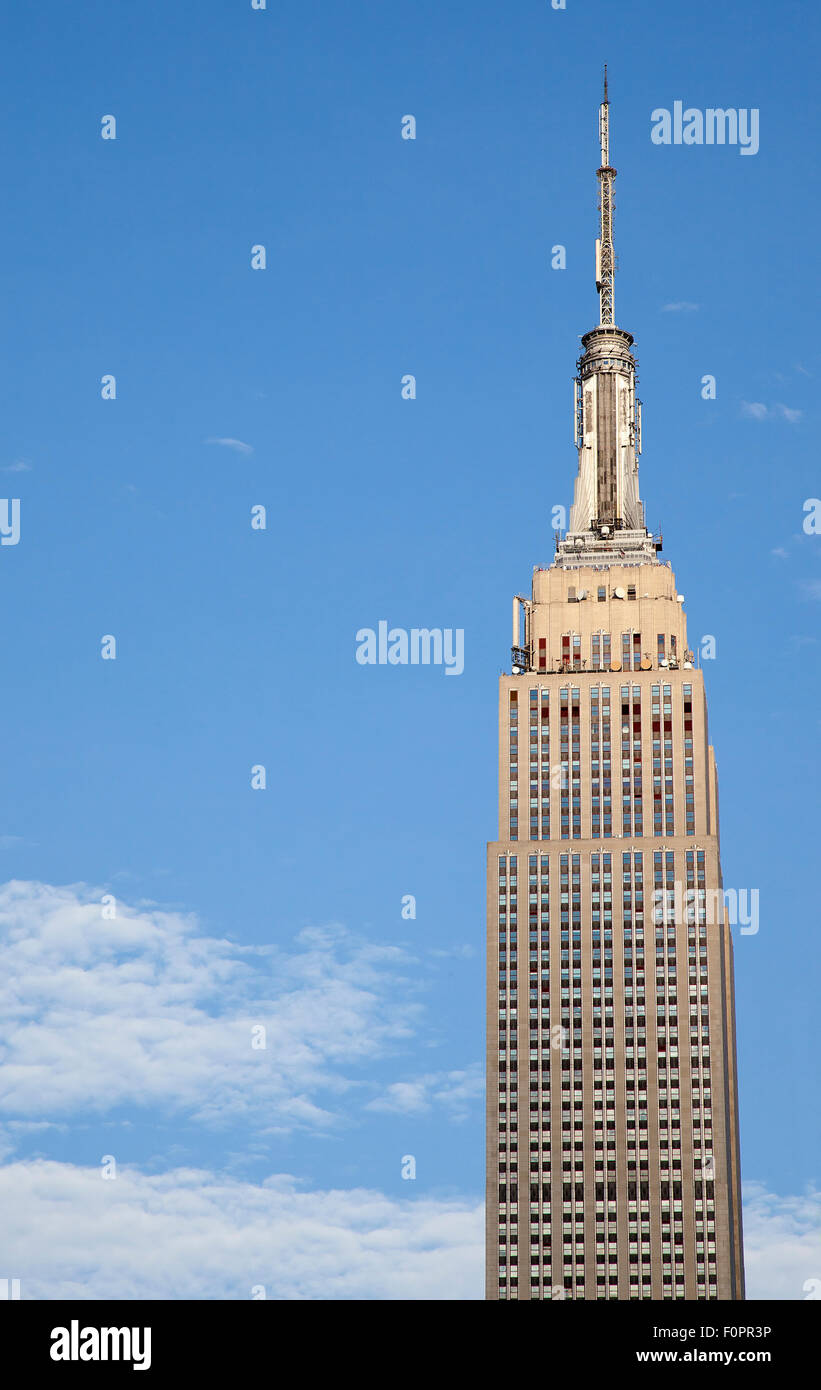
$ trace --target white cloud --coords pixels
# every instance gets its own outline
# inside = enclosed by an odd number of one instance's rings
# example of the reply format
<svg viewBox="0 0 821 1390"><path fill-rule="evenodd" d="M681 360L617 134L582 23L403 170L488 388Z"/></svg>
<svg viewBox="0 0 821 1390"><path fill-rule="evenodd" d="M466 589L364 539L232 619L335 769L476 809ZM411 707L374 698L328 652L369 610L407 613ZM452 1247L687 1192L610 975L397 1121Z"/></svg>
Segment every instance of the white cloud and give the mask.
<svg viewBox="0 0 821 1390"><path fill-rule="evenodd" d="M792 424L796 423L802 418L803 412L798 409L788 407L781 403L777 403L769 408L765 403L741 401L741 412L745 417L761 421L767 419L781 418Z"/></svg>
<svg viewBox="0 0 821 1390"><path fill-rule="evenodd" d="M254 451L252 446L240 440L229 437L210 437L203 441L207 444L222 446L243 454L248 455L252 454Z"/></svg>
<svg viewBox="0 0 821 1390"><path fill-rule="evenodd" d="M2 471L11 473L15 473L27 471L31 471L31 465L25 459L16 459L11 464L3 466Z"/></svg>
<svg viewBox="0 0 821 1390"><path fill-rule="evenodd" d="M768 1192L762 1184L753 1183L744 1185L743 1213L746 1281L747 1299L799 1300L808 1297L803 1285L810 1279L821 1279L821 1193L810 1192L802 1196L779 1196Z"/></svg>
<svg viewBox="0 0 821 1390"><path fill-rule="evenodd" d="M483 1296L483 1205L475 1199L436 1199L410 1194L400 1199L369 1190L304 1191L293 1176L275 1176L258 1185L194 1169L177 1169L158 1177L122 1167L114 1179L104 1180L100 1172L55 1162L33 1161L0 1166L0 1207L4 1212L4 1267L20 1278L23 1299L250 1299L253 1286L264 1285L268 1299L380 1300L479 1299Z"/></svg>
<svg viewBox="0 0 821 1390"><path fill-rule="evenodd" d="M374 1111L412 1115L422 1115L431 1112L437 1105L448 1111L454 1120L466 1119L475 1102L484 1095L484 1074L480 1064L473 1064L465 1069L434 1073L409 1081L396 1082L389 1085L382 1095L369 1102L367 1108Z"/></svg>
<svg viewBox="0 0 821 1390"><path fill-rule="evenodd" d="M662 310L664 312L692 312L698 310L700 306L696 303L685 301L678 301L665 304Z"/></svg>
<svg viewBox="0 0 821 1390"><path fill-rule="evenodd" d="M153 1176L131 1167L120 1167L114 1180L104 1180L100 1170L49 1161L26 1161L0 1166L0 1207L4 1212L4 1263L20 1280L25 1299L249 1299L253 1286L264 1285L268 1299L469 1300L483 1297L483 1207L476 1198L430 1198L410 1192L401 1198L366 1189L308 1191L291 1175L278 1175L256 1184L188 1167ZM821 1282L821 1193L779 1197L755 1183L745 1185L744 1228L748 1299L803 1300Z"/></svg>
<svg viewBox="0 0 821 1390"><path fill-rule="evenodd" d="M777 558L788 559L788 551L782 547L777 547L772 549L770 553Z"/></svg>
<svg viewBox="0 0 821 1390"><path fill-rule="evenodd" d="M341 1118L327 1108L328 1099L358 1084L348 1073L370 1059L381 1057L411 1032L416 1009L397 988L405 957L399 948L373 945L338 927L308 929L300 933L291 952L274 947L248 947L204 935L193 918L152 908L136 910L118 903L115 921L103 920L99 891L12 881L0 890L0 1109L7 1120L60 1119L72 1113L99 1114L129 1103L216 1124L234 1120L280 1130L326 1127ZM253 1026L267 1029L265 1049L251 1048Z"/></svg>
<svg viewBox="0 0 821 1390"><path fill-rule="evenodd" d="M270 1129L325 1128L341 1117L325 1108L324 1097L356 1094L358 1064L380 1058L411 1031L415 1012L395 1002L406 960L399 948L374 946L335 926L301 932L293 950L244 946L204 934L193 917L119 904L115 921L103 920L99 894L83 888L13 882L0 888L0 1099L6 1123L0 1130L0 1158L9 1159L20 1136L55 1130L129 1104L132 1128L141 1124L139 1107L208 1122L240 1119L248 1154ZM278 1175L258 1184L198 1167L148 1173L123 1165L112 1182L97 1171L41 1158L0 1163L0 1210L5 1212L4 1261L29 1298L247 1298L254 1284L265 1284L270 1298L376 1299L481 1298L481 1207L476 1199L417 1197L412 1182L400 1198L365 1190L307 1191L297 1178ZM780 1197L753 1183L745 1187L745 1242L749 1298L805 1299L807 1281L821 1279L821 1195ZM391 1083L369 1106L370 1111L461 1120L479 1103L483 1069L475 1064ZM268 1029L266 1050L250 1048L251 1026L262 1022Z"/></svg>

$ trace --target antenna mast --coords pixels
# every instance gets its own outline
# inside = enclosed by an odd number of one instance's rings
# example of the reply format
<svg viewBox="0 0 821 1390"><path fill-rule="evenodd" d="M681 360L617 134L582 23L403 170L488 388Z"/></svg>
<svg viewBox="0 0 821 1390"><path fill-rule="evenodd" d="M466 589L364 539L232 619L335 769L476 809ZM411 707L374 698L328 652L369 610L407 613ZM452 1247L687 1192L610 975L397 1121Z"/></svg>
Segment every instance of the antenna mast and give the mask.
<svg viewBox="0 0 821 1390"><path fill-rule="evenodd" d="M614 281L615 259L613 241L613 214L615 169L609 163L609 110L607 68L605 63L604 76L604 98L599 110L599 130L601 165L597 171L600 187L599 205L600 213L600 236L596 241L596 285L600 298L600 325L614 325Z"/></svg>

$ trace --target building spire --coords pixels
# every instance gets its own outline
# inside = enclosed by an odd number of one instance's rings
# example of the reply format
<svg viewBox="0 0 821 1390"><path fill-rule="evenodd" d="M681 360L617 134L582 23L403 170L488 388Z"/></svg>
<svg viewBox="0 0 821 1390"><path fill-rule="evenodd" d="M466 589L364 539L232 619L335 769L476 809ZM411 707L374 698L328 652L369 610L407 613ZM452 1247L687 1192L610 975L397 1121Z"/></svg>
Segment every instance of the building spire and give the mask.
<svg viewBox="0 0 821 1390"><path fill-rule="evenodd" d="M605 64L604 77L604 98L599 110L599 130L601 165L597 171L600 187L599 203L600 215L600 235L596 242L596 285L600 298L600 324L604 326L614 325L614 282L615 260L613 241L613 214L615 169L610 165L609 152L609 107L607 68Z"/></svg>
<svg viewBox="0 0 821 1390"><path fill-rule="evenodd" d="M578 452L578 471L566 537L557 541L556 564L563 567L615 563L639 564L654 563L661 543L645 527L643 504L639 494L638 461L641 450L641 405L636 395L636 360L632 353L633 335L615 325L613 298L614 258L613 239L613 187L616 171L610 164L608 76L604 71L604 98L599 108L600 167L597 172L600 188L601 235L596 241L596 281L600 299L600 323L582 337L583 352L578 360L574 391L574 439Z"/></svg>

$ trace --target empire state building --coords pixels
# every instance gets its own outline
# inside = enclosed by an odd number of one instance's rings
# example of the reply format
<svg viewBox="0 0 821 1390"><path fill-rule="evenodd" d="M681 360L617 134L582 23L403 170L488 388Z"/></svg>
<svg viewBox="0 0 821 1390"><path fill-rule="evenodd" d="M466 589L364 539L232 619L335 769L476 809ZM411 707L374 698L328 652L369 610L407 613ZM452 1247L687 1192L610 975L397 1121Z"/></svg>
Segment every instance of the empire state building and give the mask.
<svg viewBox="0 0 821 1390"><path fill-rule="evenodd" d="M499 840L488 846L486 1296L490 1299L740 1300L744 1299L732 945L720 870L717 767L709 739L703 678L689 649L682 601L671 566L660 558L661 540L647 529L639 489L641 423L632 335L614 323L613 169L611 165L607 78L600 110L599 227L595 260L600 322L583 336L574 389L574 430L579 465L568 525L549 566L534 569L531 596L514 598L511 674L499 678Z"/></svg>

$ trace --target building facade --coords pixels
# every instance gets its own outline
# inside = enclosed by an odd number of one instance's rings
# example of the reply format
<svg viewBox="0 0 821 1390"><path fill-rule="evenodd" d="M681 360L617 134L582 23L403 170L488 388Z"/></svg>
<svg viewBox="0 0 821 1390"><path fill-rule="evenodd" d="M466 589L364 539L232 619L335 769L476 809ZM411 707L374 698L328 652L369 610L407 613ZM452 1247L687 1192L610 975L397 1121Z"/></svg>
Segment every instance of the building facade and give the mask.
<svg viewBox="0 0 821 1390"><path fill-rule="evenodd" d="M534 569L531 596L514 598L511 673L499 679L499 840L488 845L486 1296L490 1299L635 1299L738 1300L744 1298L732 946L720 875L717 766L709 739L703 677L688 646L685 616L672 569L660 559L661 541L646 529L638 482L641 427L632 336L614 325L612 208L615 172L610 163L607 81L600 117L600 235L595 248L601 323L584 336L575 387L574 426L579 463L568 527L550 567Z"/></svg>

